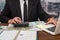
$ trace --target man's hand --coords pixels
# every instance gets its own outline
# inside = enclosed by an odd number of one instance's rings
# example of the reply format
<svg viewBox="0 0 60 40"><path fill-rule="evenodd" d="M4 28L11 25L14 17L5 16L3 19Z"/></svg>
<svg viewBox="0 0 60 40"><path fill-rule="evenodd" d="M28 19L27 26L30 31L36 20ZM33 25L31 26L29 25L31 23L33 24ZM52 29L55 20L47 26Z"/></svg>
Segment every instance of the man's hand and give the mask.
<svg viewBox="0 0 60 40"><path fill-rule="evenodd" d="M8 23L12 24L13 23L21 23L22 22L21 18L17 17L13 17L15 18L8 20Z"/></svg>
<svg viewBox="0 0 60 40"><path fill-rule="evenodd" d="M52 16L52 18L48 18L47 24L54 24L56 27L57 23L56 18L55 20Z"/></svg>

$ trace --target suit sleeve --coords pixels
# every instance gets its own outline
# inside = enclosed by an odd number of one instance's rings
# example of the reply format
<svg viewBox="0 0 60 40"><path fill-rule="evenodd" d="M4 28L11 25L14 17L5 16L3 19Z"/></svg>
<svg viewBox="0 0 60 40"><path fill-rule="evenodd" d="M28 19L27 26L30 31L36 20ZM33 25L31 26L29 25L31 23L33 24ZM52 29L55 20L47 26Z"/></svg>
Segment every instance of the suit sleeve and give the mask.
<svg viewBox="0 0 60 40"><path fill-rule="evenodd" d="M37 8L38 14L39 17L41 21L47 21L48 18L51 18L51 16L46 13L41 6L40 0L38 0Z"/></svg>
<svg viewBox="0 0 60 40"><path fill-rule="evenodd" d="M7 2L7 0L4 8L2 12L1 11L0 20L2 22L7 23L10 18L9 18L11 14L11 13L8 3Z"/></svg>

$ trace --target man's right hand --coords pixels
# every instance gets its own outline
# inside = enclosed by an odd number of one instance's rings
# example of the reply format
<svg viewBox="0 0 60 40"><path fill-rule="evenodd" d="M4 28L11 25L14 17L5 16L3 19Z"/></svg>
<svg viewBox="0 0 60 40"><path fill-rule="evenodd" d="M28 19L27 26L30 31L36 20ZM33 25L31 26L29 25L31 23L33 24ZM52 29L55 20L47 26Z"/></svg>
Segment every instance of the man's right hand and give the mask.
<svg viewBox="0 0 60 40"><path fill-rule="evenodd" d="M8 20L9 25L10 24L15 23L21 23L22 21L20 17L15 17L12 19Z"/></svg>

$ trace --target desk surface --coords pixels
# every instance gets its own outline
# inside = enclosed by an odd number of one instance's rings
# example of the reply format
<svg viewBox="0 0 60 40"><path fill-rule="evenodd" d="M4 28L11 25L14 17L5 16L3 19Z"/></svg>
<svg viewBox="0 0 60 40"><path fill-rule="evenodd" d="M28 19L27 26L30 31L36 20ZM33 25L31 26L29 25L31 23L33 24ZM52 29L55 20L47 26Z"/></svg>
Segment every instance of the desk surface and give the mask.
<svg viewBox="0 0 60 40"><path fill-rule="evenodd" d="M38 33L38 40L60 40L60 35L57 35L53 36L43 31L39 32Z"/></svg>
<svg viewBox="0 0 60 40"><path fill-rule="evenodd" d="M60 40L60 35L57 35L53 36L43 31L39 31L37 34L38 36L38 40ZM1 23L3 24L0 24L1 25L6 26L4 25L8 25L5 23Z"/></svg>

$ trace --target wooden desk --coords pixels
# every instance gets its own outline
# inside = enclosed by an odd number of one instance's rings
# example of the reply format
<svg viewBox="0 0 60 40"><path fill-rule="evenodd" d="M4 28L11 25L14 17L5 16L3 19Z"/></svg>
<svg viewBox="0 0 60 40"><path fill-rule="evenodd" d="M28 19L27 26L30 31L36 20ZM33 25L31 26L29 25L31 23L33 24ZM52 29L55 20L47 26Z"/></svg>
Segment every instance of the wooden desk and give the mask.
<svg viewBox="0 0 60 40"><path fill-rule="evenodd" d="M52 36L52 35L47 33L43 31L39 32L38 33L38 40L60 40L60 35L58 35Z"/></svg>
<svg viewBox="0 0 60 40"><path fill-rule="evenodd" d="M37 34L38 38L38 40L60 40L60 35L57 35L53 36L43 31L39 31ZM1 24L0 25L9 25L5 23Z"/></svg>

